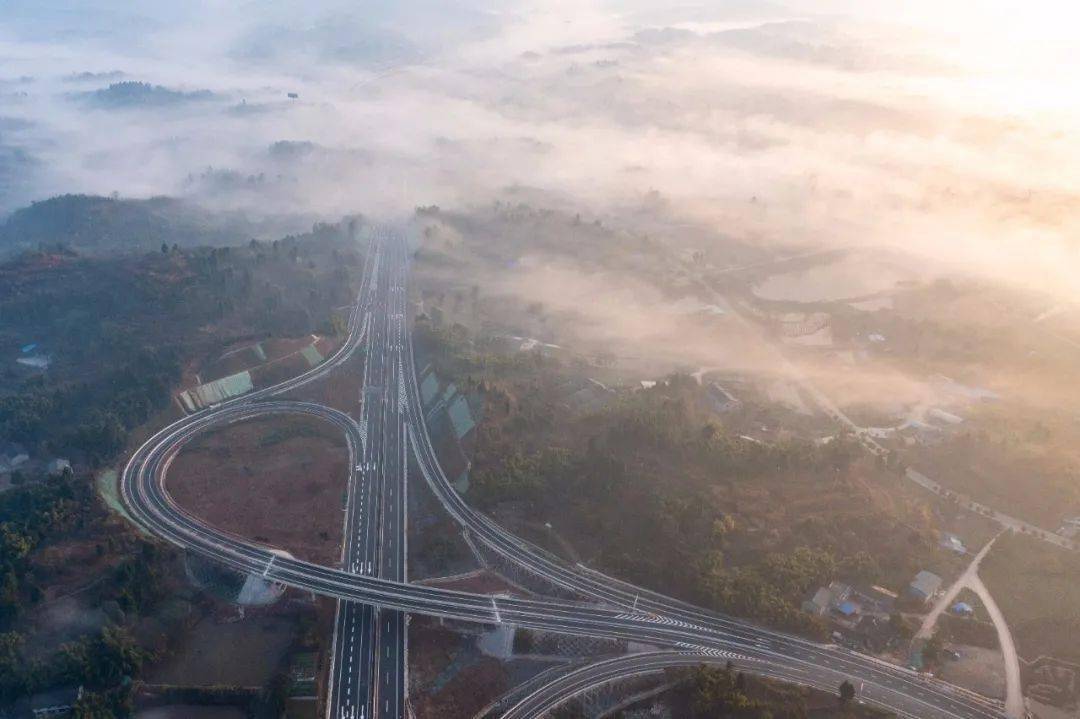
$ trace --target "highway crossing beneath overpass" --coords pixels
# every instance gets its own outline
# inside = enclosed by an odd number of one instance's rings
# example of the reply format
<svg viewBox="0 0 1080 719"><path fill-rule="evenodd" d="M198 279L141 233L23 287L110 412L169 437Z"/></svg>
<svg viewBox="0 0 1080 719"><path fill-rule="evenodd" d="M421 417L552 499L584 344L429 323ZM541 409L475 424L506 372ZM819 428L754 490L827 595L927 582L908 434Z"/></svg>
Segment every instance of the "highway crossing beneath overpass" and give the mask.
<svg viewBox="0 0 1080 719"><path fill-rule="evenodd" d="M860 699L907 716L964 719L988 719L1003 716L999 705L947 684L923 679L912 672L842 648L819 644L713 613L578 566L570 566L518 538L467 505L448 482L435 456L423 417L406 318L404 288L407 259L404 242L394 232L381 232L371 268L349 320L349 334L338 353L305 375L192 414L155 433L132 454L121 475L121 495L131 516L151 533L186 550L205 555L242 572L258 574L276 582L378 609L382 618L371 631L382 636L367 646L380 646L384 668L394 666L393 705L374 706L377 663L366 668L369 697L355 696L343 706L340 699L341 673L335 683L337 717L364 717L370 706L381 716L404 716L407 704L405 669L405 613L419 613L487 624L508 623L525 628L620 639L666 647L706 658L716 652L736 653L770 671L810 685L835 688L845 677L861 687ZM205 523L175 504L164 487L168 466L186 442L217 425L278 413L300 413L322 418L339 428L346 438L350 459L349 487L368 487L365 502L351 531L377 523L385 530L376 542L368 538L355 556L348 553L343 568L327 567L299 560ZM425 479L448 512L482 545L575 599L491 597L414 585L405 582L405 449L410 450ZM389 410L377 424L366 411L364 424L347 414L320 404L276 398L338 368L364 343L369 347L365 361L385 374L379 392L379 410ZM640 672L652 659L630 658L616 666L627 673ZM373 431L381 432L382 449L375 456L369 454ZM377 491L363 473L378 465ZM373 610L361 610L355 621L362 627ZM364 572L367 561L377 563L378 571ZM335 663L349 659L336 648ZM389 686L386 673L377 675Z"/></svg>

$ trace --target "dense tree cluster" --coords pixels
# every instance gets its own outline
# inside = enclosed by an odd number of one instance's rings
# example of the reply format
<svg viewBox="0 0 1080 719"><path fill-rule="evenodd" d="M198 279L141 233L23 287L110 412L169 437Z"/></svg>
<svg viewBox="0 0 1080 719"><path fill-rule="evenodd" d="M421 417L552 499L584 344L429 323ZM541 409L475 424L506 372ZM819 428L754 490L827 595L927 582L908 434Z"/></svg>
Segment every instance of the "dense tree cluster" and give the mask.
<svg viewBox="0 0 1080 719"><path fill-rule="evenodd" d="M806 716L805 706L792 707L792 712L785 711L778 715L774 713L774 707L767 702L750 698L746 693L745 676L730 667L716 667L702 666L694 670L689 681L691 694L691 710L694 719L712 719L716 717L730 717L734 719L771 719L775 716Z"/></svg>
<svg viewBox="0 0 1080 719"><path fill-rule="evenodd" d="M110 524L82 468L112 462L125 446L129 432L149 422L171 402L170 394L193 359L219 356L223 347L251 337L300 336L315 331L342 333L346 328L334 309L350 302L361 262L358 220L335 225L316 225L311 232L269 243L251 242L238 247L184 249L164 241L150 253L98 259L56 250L30 252L0 265L0 348L37 344L52 360L47 370L31 374L12 364L0 369L0 438L24 443L36 457L58 454L71 457L77 472L0 493L0 706L29 694L59 686L82 685L86 690L72 713L79 719L107 719L131 715L132 682L187 614L169 606L172 553ZM92 554L96 550L102 573L83 588L82 600L96 601L109 624L59 648L27 650L29 610L43 598L54 564L70 550ZM41 230L85 227L84 217L47 217L54 210L114 212L115 204L75 199L42 207L18 219ZM280 677L264 694L249 699L275 716L283 701L285 684ZM238 697L235 687L221 696Z"/></svg>
<svg viewBox="0 0 1080 719"><path fill-rule="evenodd" d="M126 715L122 708L127 702L126 692L122 691L151 657L124 628L106 624L100 631L63 646L59 652L46 660L28 661L23 652L25 640L18 632L0 633L0 704L56 685L81 685L97 697L86 699L85 708L89 716L113 716L99 712L108 711L120 715Z"/></svg>
<svg viewBox="0 0 1080 719"><path fill-rule="evenodd" d="M168 404L187 360L227 343L230 335L207 334L208 324L223 325L247 336L301 336L318 330L339 334L346 328L332 308L348 303L359 258L355 223L316 226L310 234L239 248L169 249L162 253L106 259L30 254L0 266L0 344L19 346L31 338L49 351L52 363L48 371L6 391L0 381L0 437L36 446L48 445L54 451L82 453L92 464L109 460L124 446L128 432Z"/></svg>
<svg viewBox="0 0 1080 719"><path fill-rule="evenodd" d="M802 546L768 553L754 566L730 566L725 555L728 536L737 530L735 518L719 509L713 487L730 476L745 481L793 468L845 472L856 450L843 440L822 446L797 441L763 444L733 436L714 424L700 424L690 405L698 386L692 378L676 376L655 389L622 396L605 409L581 422L591 430L587 440L571 447L543 447L533 451L481 439L471 489L473 499L486 508L508 501L521 502L538 521L554 516L592 528L605 566L622 576L699 601L722 610L767 621L776 626L821 637L825 625L797 609L804 594L840 575L852 578L872 578L877 572L873 558L859 550L841 553ZM695 480L704 467L708 476Z"/></svg>
<svg viewBox="0 0 1080 719"><path fill-rule="evenodd" d="M855 704L856 690L852 683L845 680L838 687L834 706L823 705L823 697L813 702L809 701L811 692L804 688L781 684L745 675L728 662L725 667L703 665L689 670L679 670L675 677L682 680L680 693L685 697L687 715L693 719L805 719L810 716L831 717L877 717L892 716L872 708Z"/></svg>
<svg viewBox="0 0 1080 719"><path fill-rule="evenodd" d="M72 531L83 522L92 500L85 487L65 476L44 484L25 487L0 494L0 630L10 626L27 602L35 601L40 589L25 582L28 557L46 536Z"/></svg>
<svg viewBox="0 0 1080 719"><path fill-rule="evenodd" d="M931 532L859 500L848 502L842 498L864 484L852 466L861 453L856 440L844 434L825 444L781 436L767 442L753 441L724 426L704 399L701 385L691 376L675 374L647 390L617 393L601 411L577 413L559 401L569 377L580 376L582 368L541 352L501 352L497 341L474 339L465 327L432 317L417 323L417 345L443 380L482 395L486 418L477 429L469 498L488 511L509 503L535 523L552 522L588 536L588 551L605 570L683 598L819 638L824 637L825 622L800 610L803 599L817 587L835 579L871 583L906 581L935 543ZM750 495L773 491L805 500L820 495L837 496L845 505L796 516L777 530L741 525L738 498L745 489ZM899 540L907 551L880 553L882 545L894 550ZM793 478L805 477L805 487L792 487Z"/></svg>

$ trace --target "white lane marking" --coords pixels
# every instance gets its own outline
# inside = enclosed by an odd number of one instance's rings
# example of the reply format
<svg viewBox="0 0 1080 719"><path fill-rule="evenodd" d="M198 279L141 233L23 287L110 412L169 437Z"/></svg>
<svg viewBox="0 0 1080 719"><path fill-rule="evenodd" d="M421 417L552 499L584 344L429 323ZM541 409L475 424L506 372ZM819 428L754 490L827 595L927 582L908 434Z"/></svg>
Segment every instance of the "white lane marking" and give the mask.
<svg viewBox="0 0 1080 719"><path fill-rule="evenodd" d="M267 565L261 576L265 578L273 565L274 562L277 557L276 553L275 555L272 555Z"/></svg>

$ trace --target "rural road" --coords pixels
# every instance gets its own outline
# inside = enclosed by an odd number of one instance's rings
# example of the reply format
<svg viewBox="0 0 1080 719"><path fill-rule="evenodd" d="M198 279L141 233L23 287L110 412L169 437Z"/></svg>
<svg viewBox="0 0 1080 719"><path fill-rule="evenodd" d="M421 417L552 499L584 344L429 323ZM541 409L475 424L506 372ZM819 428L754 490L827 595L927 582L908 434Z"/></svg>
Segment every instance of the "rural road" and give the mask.
<svg viewBox="0 0 1080 719"><path fill-rule="evenodd" d="M995 536L978 552L965 570L939 599L924 619L923 623L916 635L916 639L929 639L940 616L953 603L960 591L967 587L977 594L990 616L997 632L999 644L1002 653L1006 680L1006 695L1005 706L1007 715L1018 719L1024 716L1025 708L1022 690L1019 660L1012 636L1003 614L989 591L978 575L980 564L1002 533Z"/></svg>
<svg viewBox="0 0 1080 719"><path fill-rule="evenodd" d="M1000 535L1000 533L988 542L974 557L972 561L965 570L940 597L926 616L920 628L915 637L917 639L927 639L931 637L935 626L939 617L955 600L960 591L965 587L969 587L972 578L977 576L979 565Z"/></svg>
<svg viewBox="0 0 1080 719"><path fill-rule="evenodd" d="M970 580L969 586L979 597L994 623L1003 657L1006 679L1006 715L1018 718L1025 716L1025 706L1022 690L1019 660L1012 636L1003 614L977 573Z"/></svg>
<svg viewBox="0 0 1080 719"><path fill-rule="evenodd" d="M974 501L969 497L956 492L952 492L961 505L996 522L1005 528L1027 534L1064 549L1077 549L1079 545L1075 542L1067 538ZM912 469L906 469L907 478L926 489L936 494L942 494L947 489L925 475Z"/></svg>

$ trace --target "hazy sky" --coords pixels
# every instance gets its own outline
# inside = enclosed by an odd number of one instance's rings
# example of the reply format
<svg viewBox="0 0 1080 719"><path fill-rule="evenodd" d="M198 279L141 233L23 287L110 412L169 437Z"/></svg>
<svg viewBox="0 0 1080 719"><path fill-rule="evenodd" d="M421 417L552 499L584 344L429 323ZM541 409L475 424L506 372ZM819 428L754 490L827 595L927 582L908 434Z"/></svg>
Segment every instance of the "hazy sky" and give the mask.
<svg viewBox="0 0 1080 719"><path fill-rule="evenodd" d="M1078 298L1078 223L1080 86L1068 76L1078 62L1072 36L1080 11L1065 3L803 0L690 3L624 2L249 2L134 3L114 1L8 0L0 12L0 213L56 192L184 195L253 212L303 212L332 216L351 211L398 217L414 205L482 203L510 186L534 187L603 213L635 202L654 189L680 214L727 234L780 243L891 245ZM160 85L173 92L140 99L99 91L125 79Z"/></svg>

